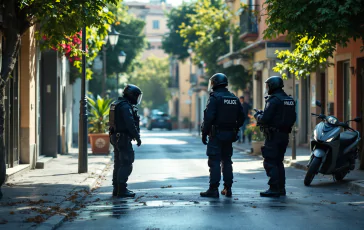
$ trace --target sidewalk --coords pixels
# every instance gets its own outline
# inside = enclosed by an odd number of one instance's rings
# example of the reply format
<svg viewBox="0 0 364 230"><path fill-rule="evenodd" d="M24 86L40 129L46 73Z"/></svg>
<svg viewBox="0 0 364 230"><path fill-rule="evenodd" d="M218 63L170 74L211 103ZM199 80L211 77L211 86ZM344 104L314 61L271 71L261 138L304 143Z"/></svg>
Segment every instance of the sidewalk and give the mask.
<svg viewBox="0 0 364 230"><path fill-rule="evenodd" d="M295 167L295 168L307 171L307 166L306 166L310 158L310 151L308 147L297 147L296 150L296 160L292 160L292 151L291 147L288 147L286 152L285 157L284 163L290 166L291 167ZM356 169L350 172L347 177L350 181L348 184L349 188L355 192L362 194L364 194L364 170L358 170L359 166L359 162L358 159L356 165ZM242 144L234 143L233 146L235 149L243 152L247 154L251 154L251 145L247 144ZM261 157L263 156L259 155L257 155Z"/></svg>
<svg viewBox="0 0 364 230"><path fill-rule="evenodd" d="M4 196L0 203L0 229L52 229L60 224L65 218L69 218L75 215L76 205L83 197L89 194L92 188L96 187L100 180L104 179L103 173L108 167L112 157L111 155L96 155L88 154L88 173L78 174L78 149L74 148L69 151L70 153L66 155L60 155L43 169L38 169L32 170L6 182L2 189ZM91 149L87 150L90 154Z"/></svg>

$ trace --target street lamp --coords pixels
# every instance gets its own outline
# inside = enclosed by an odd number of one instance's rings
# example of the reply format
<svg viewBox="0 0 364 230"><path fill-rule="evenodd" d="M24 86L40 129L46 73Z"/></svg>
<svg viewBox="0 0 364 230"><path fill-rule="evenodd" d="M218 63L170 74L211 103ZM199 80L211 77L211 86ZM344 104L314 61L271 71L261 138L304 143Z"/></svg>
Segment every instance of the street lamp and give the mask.
<svg viewBox="0 0 364 230"><path fill-rule="evenodd" d="M118 60L121 66L122 67L125 62L126 58L126 53L123 51L121 51L118 56ZM117 77L117 92L118 90L119 82L119 78L120 74L118 72Z"/></svg>
<svg viewBox="0 0 364 230"><path fill-rule="evenodd" d="M192 132L192 93L193 95L192 86L192 53L193 51L191 47L189 47L187 51L188 51L190 58L190 81L191 87L189 91L190 101L189 112L190 117L189 115L190 118L189 127L189 131Z"/></svg>
<svg viewBox="0 0 364 230"><path fill-rule="evenodd" d="M120 33L119 33L114 29L116 28L112 28L112 31L107 34L109 35L105 36L105 43L103 47L103 70L102 87L102 97L106 96L105 95L105 85L107 76L106 69L106 45L109 40L111 46L113 50L116 44L117 44Z"/></svg>
<svg viewBox="0 0 364 230"><path fill-rule="evenodd" d="M78 168L78 173L87 173L88 171L88 158L87 153L88 149L87 140L87 109L86 86L86 32L86 27L83 27L82 32L82 48L83 52L82 57L82 69L81 92L80 109L79 120L79 134L78 139L79 145Z"/></svg>
<svg viewBox="0 0 364 230"><path fill-rule="evenodd" d="M118 40L120 33L119 33L114 29L116 28L112 28L112 30L113 31L109 32L108 37L110 44L112 47L113 48L114 48L118 41Z"/></svg>

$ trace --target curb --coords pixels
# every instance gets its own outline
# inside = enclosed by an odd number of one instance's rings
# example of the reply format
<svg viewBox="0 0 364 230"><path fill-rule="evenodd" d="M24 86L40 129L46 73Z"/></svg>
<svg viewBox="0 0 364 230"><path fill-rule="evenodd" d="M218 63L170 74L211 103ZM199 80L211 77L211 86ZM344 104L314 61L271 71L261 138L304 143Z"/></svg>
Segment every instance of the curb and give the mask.
<svg viewBox="0 0 364 230"><path fill-rule="evenodd" d="M364 180L360 180L356 181L353 181L348 183L347 185L350 190L361 195L364 195ZM307 171L308 170L306 166L306 165L301 164L297 163L293 160L288 159L284 159L284 161L283 162L289 166L287 167L291 167L305 171ZM242 152L245 154L247 154L253 156L257 156L263 159L263 157L259 154L254 154L250 152L250 150L245 149L239 146L237 146L233 145L233 148Z"/></svg>
<svg viewBox="0 0 364 230"><path fill-rule="evenodd" d="M100 175L102 175L107 171L108 167L112 162L112 158L110 157L109 161L104 164L97 169L94 175L94 177L88 177L79 185L75 186L75 187L71 192L75 190L86 190L87 192L91 192L91 191L101 179ZM62 215L58 214L60 215L54 215L49 218L44 222L36 226L29 228L31 230L52 230L56 229L62 225L67 216L66 215ZM72 209L78 206L77 202L78 203L84 199L87 195L87 193L76 200L76 202L70 201L64 201L59 205L61 209Z"/></svg>

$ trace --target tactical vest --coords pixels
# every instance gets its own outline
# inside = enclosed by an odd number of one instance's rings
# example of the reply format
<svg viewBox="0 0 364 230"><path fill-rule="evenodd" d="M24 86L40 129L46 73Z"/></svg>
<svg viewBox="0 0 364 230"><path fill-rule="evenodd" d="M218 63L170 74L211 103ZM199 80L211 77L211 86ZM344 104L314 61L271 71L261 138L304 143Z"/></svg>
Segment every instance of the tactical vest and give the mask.
<svg viewBox="0 0 364 230"><path fill-rule="evenodd" d="M121 131L122 130L122 126L120 121L122 117L121 111L121 107L124 103L128 103L128 101L126 99L122 98L118 98L118 100L112 103L110 107L109 118L109 131L112 133L116 133Z"/></svg>
<svg viewBox="0 0 364 230"><path fill-rule="evenodd" d="M296 121L296 104L293 98L287 95L281 94L275 94L270 97L276 97L281 102L280 105L281 109L279 111L279 117L276 117L278 121L277 124L277 128L289 128L289 129L293 126Z"/></svg>
<svg viewBox="0 0 364 230"><path fill-rule="evenodd" d="M231 130L235 128L236 128L237 124L239 109L239 99L233 94L229 92L217 92L212 95L213 96L217 98L217 111L216 118L214 124L218 126L218 129L222 129Z"/></svg>

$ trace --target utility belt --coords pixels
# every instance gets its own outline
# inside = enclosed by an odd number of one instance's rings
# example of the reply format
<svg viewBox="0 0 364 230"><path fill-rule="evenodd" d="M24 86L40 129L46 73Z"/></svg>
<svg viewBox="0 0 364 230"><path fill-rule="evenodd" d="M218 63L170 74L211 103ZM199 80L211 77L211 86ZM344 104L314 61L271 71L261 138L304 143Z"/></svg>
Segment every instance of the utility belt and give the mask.
<svg viewBox="0 0 364 230"><path fill-rule="evenodd" d="M212 125L210 134L212 138L213 137L217 135L216 134L220 132L221 131L225 131L238 132L238 128L230 126L224 126Z"/></svg>
<svg viewBox="0 0 364 230"><path fill-rule="evenodd" d="M288 134L290 133L292 129L291 128L283 127L280 128L274 127L260 126L261 133L262 131L264 135L267 140L270 140L272 137L273 133L284 133Z"/></svg>

